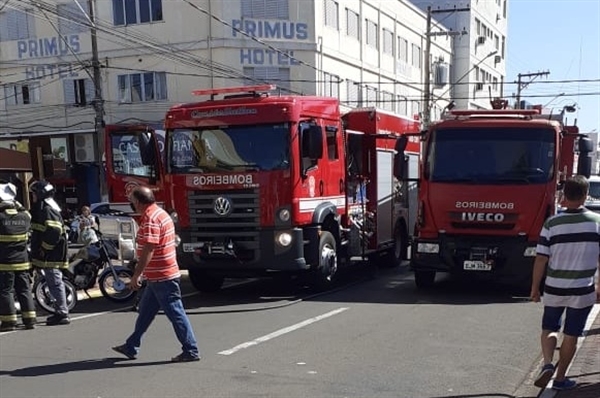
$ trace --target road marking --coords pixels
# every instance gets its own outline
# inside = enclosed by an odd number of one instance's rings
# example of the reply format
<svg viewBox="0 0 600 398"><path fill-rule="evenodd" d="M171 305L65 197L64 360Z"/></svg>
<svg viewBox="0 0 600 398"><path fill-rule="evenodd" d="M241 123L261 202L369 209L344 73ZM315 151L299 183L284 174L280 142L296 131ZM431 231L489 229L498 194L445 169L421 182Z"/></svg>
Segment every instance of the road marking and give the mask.
<svg viewBox="0 0 600 398"><path fill-rule="evenodd" d="M591 328L593 323L600 312L600 304L595 304L592 309L587 319L586 324L584 328L585 331L589 331ZM539 398L553 398L557 395L559 391L552 389L552 381L546 387L539 396ZM580 348L585 338L579 338L578 341L576 351L572 361L567 370L566 374L568 375L571 367L576 358Z"/></svg>
<svg viewBox="0 0 600 398"><path fill-rule="evenodd" d="M231 355L236 352L267 341L291 332L297 330L306 326L341 313L349 309L349 307L343 307L332 311L306 320L296 324L292 325L255 339L241 344L227 350L219 352L220 355Z"/></svg>

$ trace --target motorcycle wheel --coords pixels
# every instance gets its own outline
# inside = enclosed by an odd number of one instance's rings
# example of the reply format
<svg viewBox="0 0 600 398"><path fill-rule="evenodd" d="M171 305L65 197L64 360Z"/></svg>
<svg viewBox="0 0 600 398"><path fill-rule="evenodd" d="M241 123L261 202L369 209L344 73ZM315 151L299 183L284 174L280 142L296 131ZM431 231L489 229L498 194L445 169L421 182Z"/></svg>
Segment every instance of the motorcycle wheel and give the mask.
<svg viewBox="0 0 600 398"><path fill-rule="evenodd" d="M109 300L115 302L125 302L131 300L136 295L136 291L131 290L127 287L124 289L119 291L114 288L115 282L128 284L131 280L133 273L130 269L119 267L114 269L117 276L117 280L114 279L113 273L110 268L105 270L100 277L98 282L100 290L103 296Z"/></svg>
<svg viewBox="0 0 600 398"><path fill-rule="evenodd" d="M55 300L50 293L47 283L45 279L41 279L36 281L32 289L36 303L44 310L50 313L55 313L54 304ZM78 300L75 286L69 281L63 278L63 282L65 286L65 291L67 306L69 312L74 308Z"/></svg>

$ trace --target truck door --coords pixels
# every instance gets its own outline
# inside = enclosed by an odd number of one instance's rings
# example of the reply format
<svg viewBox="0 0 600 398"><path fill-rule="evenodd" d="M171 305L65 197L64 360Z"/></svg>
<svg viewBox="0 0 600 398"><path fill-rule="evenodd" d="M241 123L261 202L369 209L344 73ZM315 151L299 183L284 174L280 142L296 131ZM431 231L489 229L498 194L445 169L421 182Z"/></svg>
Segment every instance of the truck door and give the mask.
<svg viewBox="0 0 600 398"><path fill-rule="evenodd" d="M165 198L163 167L162 158L155 131L144 126L132 127L107 126L106 133L106 160L107 180L109 195L109 201L116 205L120 203L128 205L128 195L134 187L141 185L146 186L154 190L157 202L164 202Z"/></svg>
<svg viewBox="0 0 600 398"><path fill-rule="evenodd" d="M299 123L300 159L300 170L302 185L300 194L299 207L300 212L306 215L310 214L309 220L317 206L322 202L322 198L325 194L325 184L322 173L323 169L322 161L323 155L323 130L314 120L307 120Z"/></svg>

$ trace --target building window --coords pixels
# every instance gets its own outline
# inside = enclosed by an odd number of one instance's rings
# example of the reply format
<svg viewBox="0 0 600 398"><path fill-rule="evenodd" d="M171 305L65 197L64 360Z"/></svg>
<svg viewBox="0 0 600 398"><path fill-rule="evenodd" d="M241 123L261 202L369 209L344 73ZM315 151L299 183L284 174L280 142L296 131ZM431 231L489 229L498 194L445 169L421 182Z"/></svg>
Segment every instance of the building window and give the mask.
<svg viewBox="0 0 600 398"><path fill-rule="evenodd" d="M498 79L497 77L493 77L492 83L492 87L494 91L498 91Z"/></svg>
<svg viewBox="0 0 600 398"><path fill-rule="evenodd" d="M71 79L67 80L63 80L64 102L66 105L77 106L86 106L91 104L93 99L95 96L95 87L93 81L90 79Z"/></svg>
<svg viewBox="0 0 600 398"><path fill-rule="evenodd" d="M420 115L420 102L418 101L413 100L412 103L412 115L413 117L416 115ZM409 116L411 116L410 114Z"/></svg>
<svg viewBox="0 0 600 398"><path fill-rule="evenodd" d="M383 29L382 38L382 47L383 53L391 55L393 55L393 54L394 42L393 44L394 37L393 33L389 30L385 29Z"/></svg>
<svg viewBox="0 0 600 398"><path fill-rule="evenodd" d="M475 18L476 31L478 36L482 35L481 34L481 23L479 19L477 18Z"/></svg>
<svg viewBox="0 0 600 398"><path fill-rule="evenodd" d="M346 80L347 98L347 100L350 106L355 107L357 107L359 103L360 99L360 90L359 85L355 82L351 80Z"/></svg>
<svg viewBox="0 0 600 398"><path fill-rule="evenodd" d="M247 79L245 84L250 85L254 85L258 83L269 83L277 85L278 89L282 89L284 91L290 91L291 89L290 68L270 67L243 67L243 73Z"/></svg>
<svg viewBox="0 0 600 398"><path fill-rule="evenodd" d="M398 36L398 59L407 63L408 63L408 41L402 37Z"/></svg>
<svg viewBox="0 0 600 398"><path fill-rule="evenodd" d="M364 105L368 107L369 106L377 106L377 88L373 87L367 86L365 87L366 91L366 98L364 102Z"/></svg>
<svg viewBox="0 0 600 398"><path fill-rule="evenodd" d="M378 26L376 23L366 19L366 43L367 45L372 47L378 49Z"/></svg>
<svg viewBox="0 0 600 398"><path fill-rule="evenodd" d="M9 84L4 87L4 98L7 106L22 105L37 104L41 102L40 97L40 82L27 82L29 83L17 84Z"/></svg>
<svg viewBox="0 0 600 398"><path fill-rule="evenodd" d="M408 101L407 98L401 95L398 95L396 101L396 112L401 115L407 115L407 105Z"/></svg>
<svg viewBox="0 0 600 398"><path fill-rule="evenodd" d="M19 10L10 9L0 12L0 42L22 40L36 37L35 26L35 21L33 15L33 10L27 10L23 11Z"/></svg>
<svg viewBox="0 0 600 398"><path fill-rule="evenodd" d="M360 22L359 15L351 10L346 8L346 34L349 36L354 38L358 40L360 39L360 25L359 27Z"/></svg>
<svg viewBox="0 0 600 398"><path fill-rule="evenodd" d="M119 96L119 101L123 103L131 103L155 101L167 99L167 84L165 72L146 72L118 76Z"/></svg>
<svg viewBox="0 0 600 398"><path fill-rule="evenodd" d="M116 26L138 24L159 21L163 21L163 13L162 0L112 0L113 6L113 11L114 25Z"/></svg>
<svg viewBox="0 0 600 398"><path fill-rule="evenodd" d="M340 77L336 75L325 72L323 72L323 81L322 85L323 89L322 91L322 95L337 98L339 98L339 91Z"/></svg>
<svg viewBox="0 0 600 398"><path fill-rule="evenodd" d="M58 29L61 35L67 35L85 32L89 29L89 22L85 14L81 10L77 4L72 3L57 4L58 24ZM87 4L82 3L82 8L88 13Z"/></svg>
<svg viewBox="0 0 600 398"><path fill-rule="evenodd" d="M394 95L391 93L386 91L382 91L381 94L381 103L380 107L385 110L392 111L394 111Z"/></svg>
<svg viewBox="0 0 600 398"><path fill-rule="evenodd" d="M337 2L333 0L325 0L324 7L324 21L325 25L336 29L337 31L339 28L339 6Z"/></svg>
<svg viewBox="0 0 600 398"><path fill-rule="evenodd" d="M422 65L421 52L421 47L415 44L412 44L412 66L413 66L420 69Z"/></svg>
<svg viewBox="0 0 600 398"><path fill-rule="evenodd" d="M242 18L261 19L289 19L289 7L288 0L241 0L241 12Z"/></svg>

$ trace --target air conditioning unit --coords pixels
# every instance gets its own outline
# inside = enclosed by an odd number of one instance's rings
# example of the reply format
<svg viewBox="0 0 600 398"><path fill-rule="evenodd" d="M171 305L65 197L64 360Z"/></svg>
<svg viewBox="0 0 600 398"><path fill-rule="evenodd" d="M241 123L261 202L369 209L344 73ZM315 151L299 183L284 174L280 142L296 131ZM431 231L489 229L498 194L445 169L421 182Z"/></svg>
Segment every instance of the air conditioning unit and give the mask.
<svg viewBox="0 0 600 398"><path fill-rule="evenodd" d="M476 82L475 85L475 91L482 91L483 89L484 83L482 82Z"/></svg>
<svg viewBox="0 0 600 398"><path fill-rule="evenodd" d="M501 55L496 55L494 58L494 63L496 64L500 63L502 59Z"/></svg>
<svg viewBox="0 0 600 398"><path fill-rule="evenodd" d="M477 39L477 44L483 45L486 41L486 36L479 36Z"/></svg>
<svg viewBox="0 0 600 398"><path fill-rule="evenodd" d="M90 133L84 134L74 134L74 142L75 162L80 163L93 162L97 162L97 152L96 148L94 144L94 134Z"/></svg>

